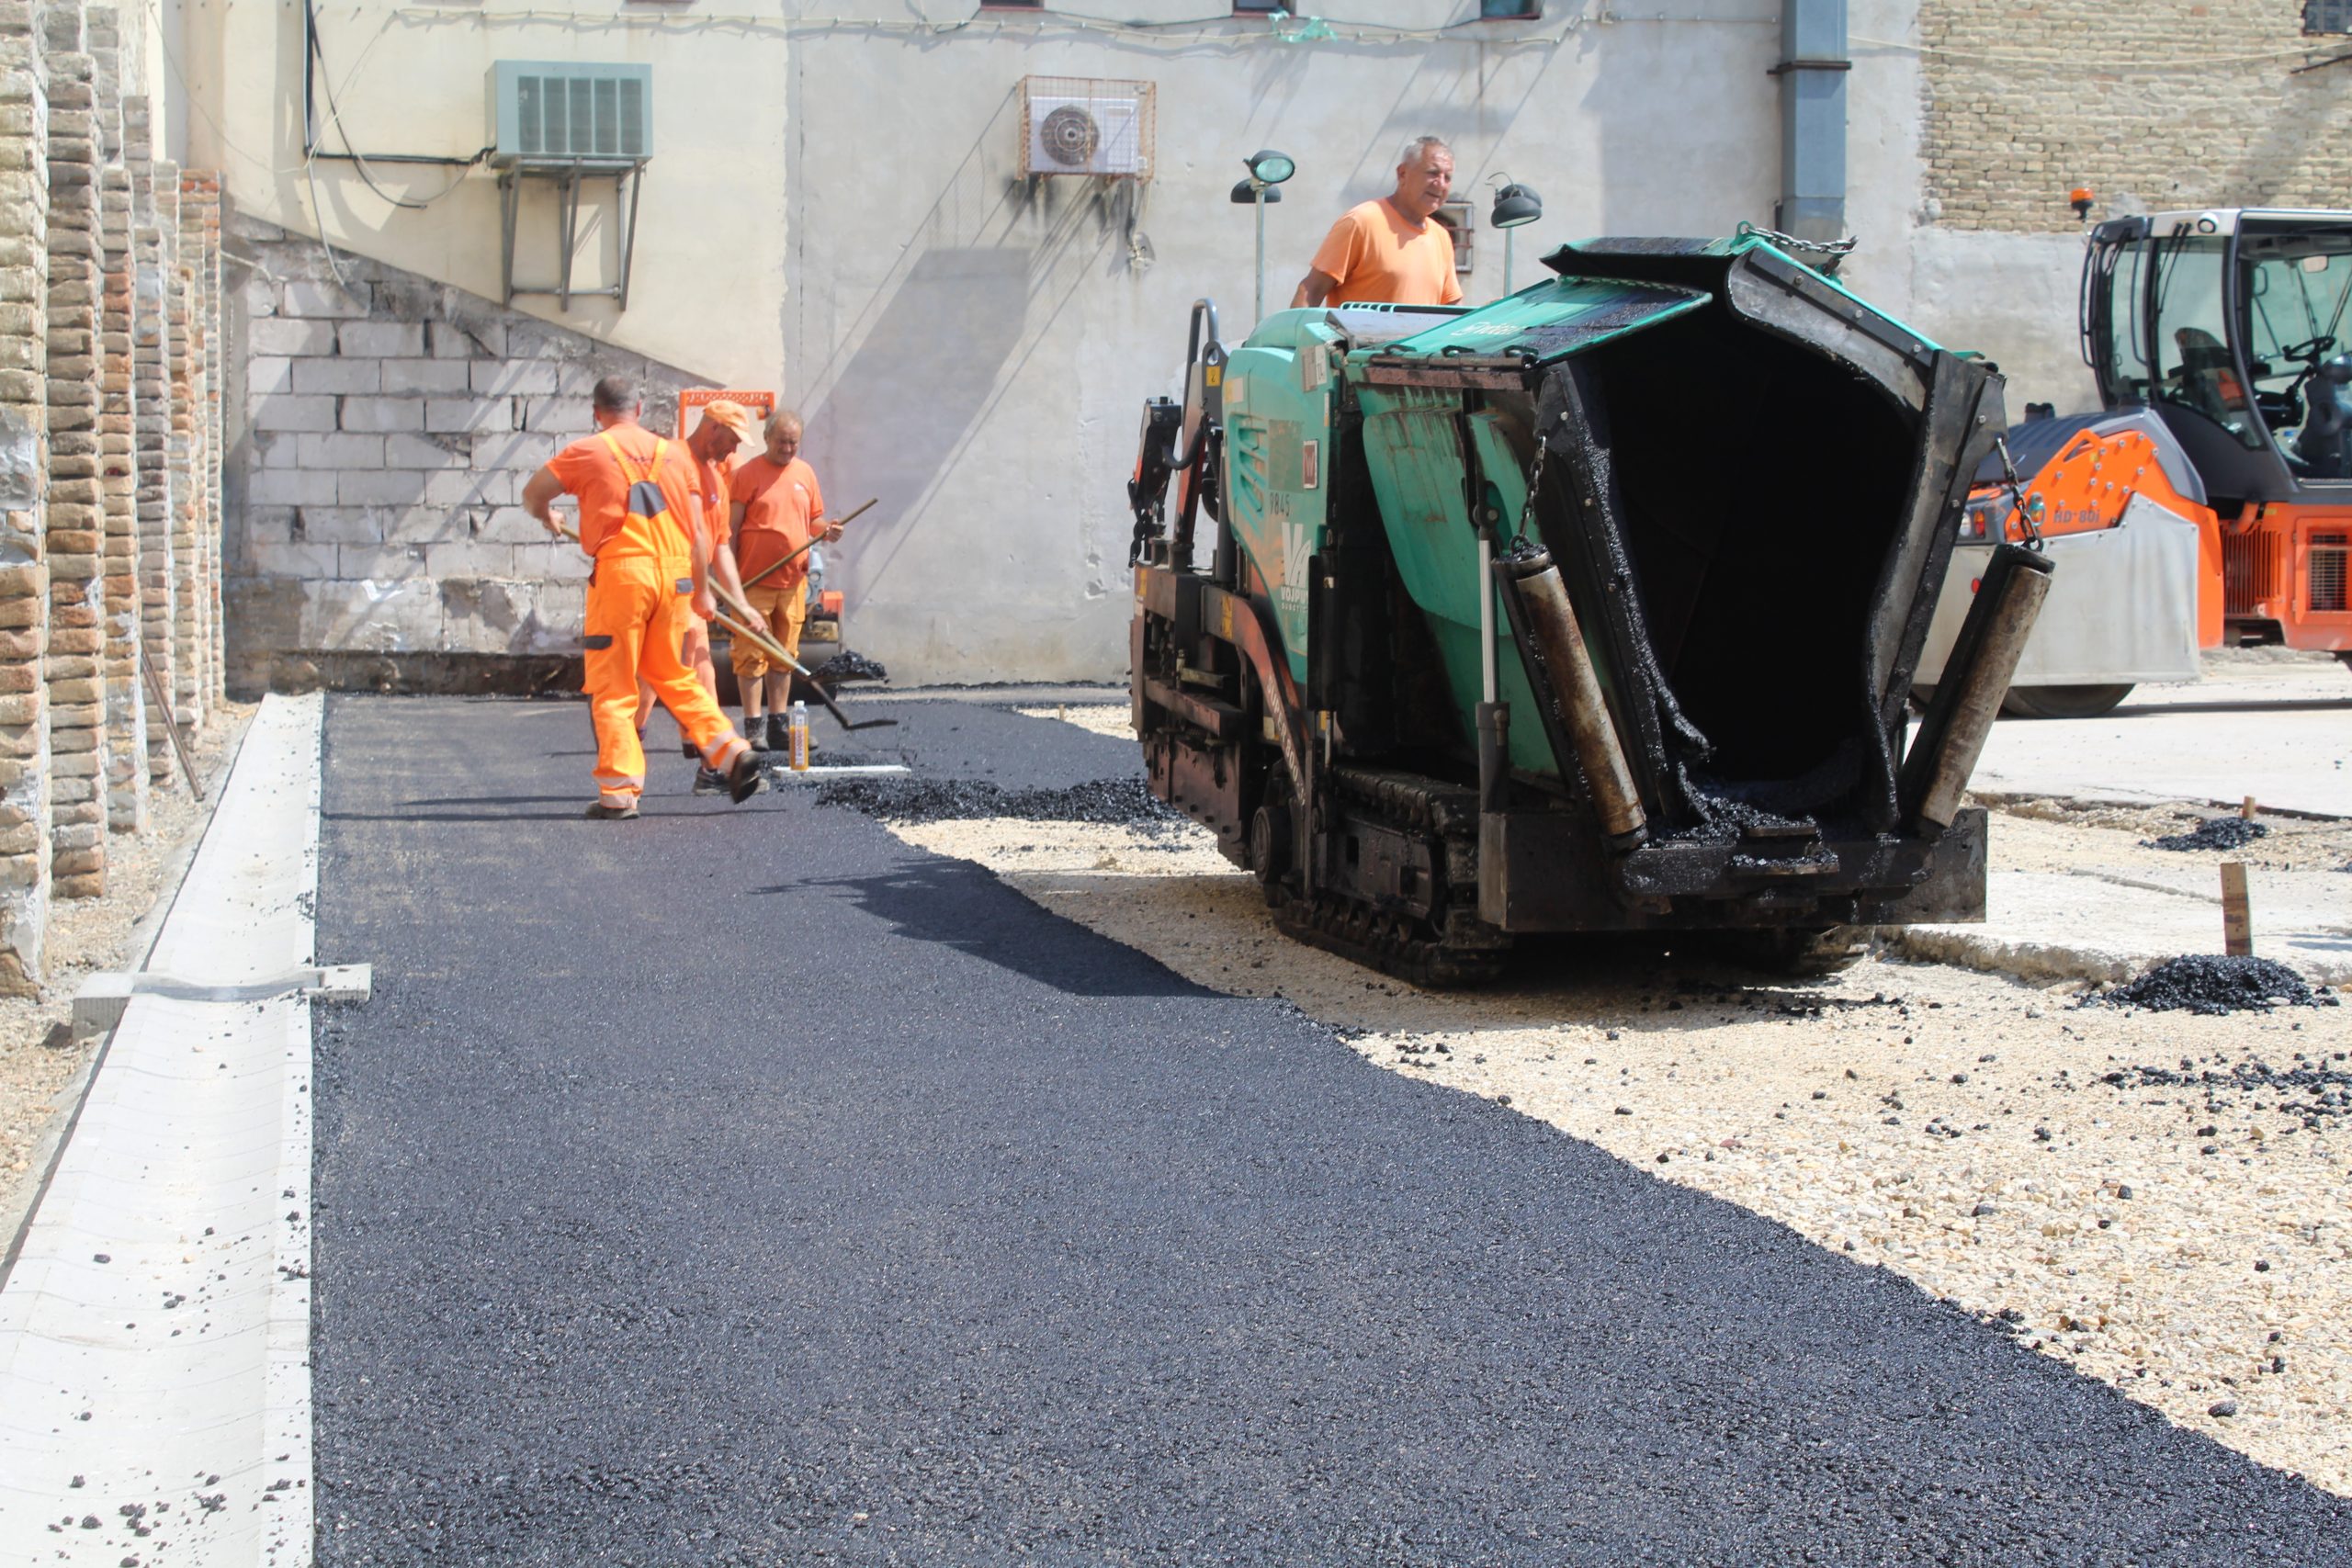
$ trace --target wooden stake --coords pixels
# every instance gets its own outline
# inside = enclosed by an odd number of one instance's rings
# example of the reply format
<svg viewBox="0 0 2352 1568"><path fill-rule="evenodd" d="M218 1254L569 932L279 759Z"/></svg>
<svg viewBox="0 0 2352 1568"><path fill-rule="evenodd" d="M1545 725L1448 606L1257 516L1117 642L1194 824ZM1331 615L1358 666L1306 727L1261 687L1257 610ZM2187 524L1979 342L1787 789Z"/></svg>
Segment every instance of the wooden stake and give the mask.
<svg viewBox="0 0 2352 1568"><path fill-rule="evenodd" d="M2258 809L2256 797L2249 795L2244 797L2241 811L2241 818L2250 820L2256 818Z"/></svg>
<svg viewBox="0 0 2352 1568"><path fill-rule="evenodd" d="M2225 953L2231 956L2252 956L2253 938L2245 867L2242 863L2223 862L2220 867L2224 917Z"/></svg>

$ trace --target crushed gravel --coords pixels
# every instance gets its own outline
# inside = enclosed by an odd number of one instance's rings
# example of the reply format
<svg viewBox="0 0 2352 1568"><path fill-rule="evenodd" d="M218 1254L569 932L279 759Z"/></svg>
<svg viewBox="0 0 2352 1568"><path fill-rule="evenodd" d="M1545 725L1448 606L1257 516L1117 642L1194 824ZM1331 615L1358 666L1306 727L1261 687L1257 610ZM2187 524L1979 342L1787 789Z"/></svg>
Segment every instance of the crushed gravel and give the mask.
<svg viewBox="0 0 2352 1568"><path fill-rule="evenodd" d="M2197 1094L2178 1101L2187 1114L2217 1113L2239 1110L2267 1111L2299 1119L2306 1131L2318 1131L2324 1121L2352 1116L2352 1073L2343 1065L2352 1060L2352 1053L2338 1051L2312 1057L2296 1052L2292 1067L2277 1067L2265 1061L2207 1057L2204 1066L2182 1056L2177 1069L2142 1065L2104 1074L2100 1081L2121 1089L2195 1089Z"/></svg>
<svg viewBox="0 0 2352 1568"><path fill-rule="evenodd" d="M2338 999L2324 987L2317 991L2294 970L2273 961L2253 956L2184 955L2158 964L2128 984L2085 997L2082 1006L2102 1003L2109 1006L2222 1016L2243 1010L2267 1011L2278 1003L2302 1007L2335 1007Z"/></svg>
<svg viewBox="0 0 2352 1568"><path fill-rule="evenodd" d="M2165 835L2143 841L2148 847L2171 852L2234 851L2268 836L2269 829L2265 823L2238 817L2217 817L2206 820L2193 830Z"/></svg>

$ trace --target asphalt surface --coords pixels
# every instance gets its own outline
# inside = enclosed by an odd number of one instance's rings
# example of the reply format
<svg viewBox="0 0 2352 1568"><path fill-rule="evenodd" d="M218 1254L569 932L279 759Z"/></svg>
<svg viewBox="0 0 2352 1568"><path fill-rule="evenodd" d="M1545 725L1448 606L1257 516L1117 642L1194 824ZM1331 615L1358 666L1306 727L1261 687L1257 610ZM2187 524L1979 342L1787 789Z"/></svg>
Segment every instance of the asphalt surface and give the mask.
<svg viewBox="0 0 2352 1568"><path fill-rule="evenodd" d="M581 821L592 756L579 704L349 697L329 707L320 956L375 964L372 1002L321 1013L314 1349L320 1560L325 1563L772 1564L2343 1563L2352 1507L2190 1435L1883 1272L1858 1267L1751 1214L1647 1176L1510 1110L1381 1070L1283 1004L1223 998L1034 906L978 868L910 851L865 817L796 791L735 807L686 795L688 764L656 749L645 818L625 825ZM989 707L890 704L905 727L857 739L932 775L1041 789L1134 772L1129 746Z"/></svg>

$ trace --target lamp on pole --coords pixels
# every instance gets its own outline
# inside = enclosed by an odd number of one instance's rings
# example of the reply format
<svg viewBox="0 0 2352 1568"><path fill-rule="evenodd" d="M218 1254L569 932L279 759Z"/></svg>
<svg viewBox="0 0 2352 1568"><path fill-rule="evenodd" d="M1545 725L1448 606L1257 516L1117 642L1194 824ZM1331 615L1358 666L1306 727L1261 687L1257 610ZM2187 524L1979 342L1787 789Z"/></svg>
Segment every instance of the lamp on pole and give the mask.
<svg viewBox="0 0 2352 1568"><path fill-rule="evenodd" d="M1514 236L1512 230L1541 219L1543 209L1541 198L1532 187L1510 181L1508 175L1498 175L1497 179L1499 185L1490 213L1490 225L1505 231L1505 267L1503 291L1506 297L1512 292Z"/></svg>
<svg viewBox="0 0 2352 1568"><path fill-rule="evenodd" d="M1295 175L1295 164L1287 154L1263 148L1244 160L1250 175L1233 187L1229 197L1234 204L1247 204L1255 207L1256 249L1255 281L1255 317L1263 319L1264 233L1264 209L1266 204L1283 199L1278 186Z"/></svg>

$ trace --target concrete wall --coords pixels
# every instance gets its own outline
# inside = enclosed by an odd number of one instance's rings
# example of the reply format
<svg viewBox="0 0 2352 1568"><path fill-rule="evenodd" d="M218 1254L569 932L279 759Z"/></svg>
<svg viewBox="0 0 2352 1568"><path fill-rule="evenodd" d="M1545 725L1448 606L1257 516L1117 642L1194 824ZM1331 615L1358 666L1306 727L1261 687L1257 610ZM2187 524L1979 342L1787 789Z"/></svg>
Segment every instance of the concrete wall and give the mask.
<svg viewBox="0 0 2352 1568"><path fill-rule="evenodd" d="M1259 21L1149 33L1079 28L1049 16L1011 18L943 38L873 26L796 35L791 62L790 297L784 345L786 389L809 416L809 454L834 496L883 501L835 577L850 592L854 642L909 674L956 678L1117 676L1125 664L1127 515L1124 495L1144 398L1176 390L1190 302L1213 296L1230 341L1248 332L1253 287L1251 212L1227 200L1246 153L1269 145L1296 157L1300 169L1267 218L1267 299L1278 309L1338 211L1390 187L1397 143L1425 130L1454 142L1458 191L1485 213L1491 176L1505 172L1544 193L1546 218L1517 236L1517 282L1538 276L1537 255L1564 239L1599 232L1719 232L1770 215L1776 186L1776 6L1767 3L1685 7L1682 20L1610 22L1599 6L1561 5L1540 23L1477 24L1432 37L1466 6L1398 2L1355 11L1419 34L1357 33L1288 44ZM1157 84L1159 172L1134 212L1131 189L1018 178L1020 79L1030 74L1145 80ZM1502 288L1502 236L1481 226L1469 299L1493 299ZM876 173L875 102L892 101L890 174ZM867 3L835 8L883 18L891 8Z"/></svg>
<svg viewBox="0 0 2352 1568"><path fill-rule="evenodd" d="M571 543L555 539L516 504L523 482L563 445L592 432L588 394L600 374L628 373L644 388L651 428L673 428L676 389L692 377L432 280L325 248L257 219L232 220L235 333L243 343L231 507L241 520L227 544L228 684L238 691L393 686L447 689L540 687L576 675L588 559Z"/></svg>

